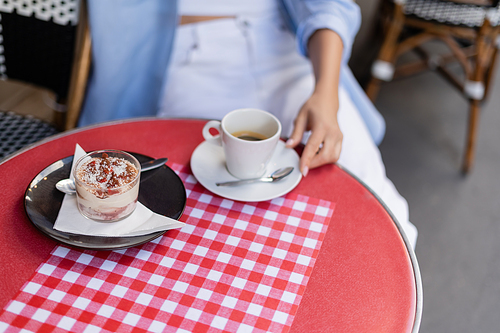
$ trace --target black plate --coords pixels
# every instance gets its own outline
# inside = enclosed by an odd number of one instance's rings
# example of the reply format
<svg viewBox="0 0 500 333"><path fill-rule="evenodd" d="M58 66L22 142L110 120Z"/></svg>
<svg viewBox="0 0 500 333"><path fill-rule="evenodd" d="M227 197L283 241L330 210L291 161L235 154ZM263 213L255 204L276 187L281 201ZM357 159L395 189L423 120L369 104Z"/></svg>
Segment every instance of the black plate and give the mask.
<svg viewBox="0 0 500 333"><path fill-rule="evenodd" d="M53 239L62 243L80 248L96 250L111 250L128 248L148 242L162 235L166 231L161 231L139 236L121 237L110 237L79 235L57 231L53 227L65 195L55 188L55 184L62 179L69 178L73 156L69 156L50 165L40 172L31 182L25 193L25 210L31 222L43 233ZM186 192L183 182L173 170L165 165L159 168L141 173L139 201L155 213L178 220L183 213L186 203ZM141 164L153 159L142 154L132 153Z"/></svg>

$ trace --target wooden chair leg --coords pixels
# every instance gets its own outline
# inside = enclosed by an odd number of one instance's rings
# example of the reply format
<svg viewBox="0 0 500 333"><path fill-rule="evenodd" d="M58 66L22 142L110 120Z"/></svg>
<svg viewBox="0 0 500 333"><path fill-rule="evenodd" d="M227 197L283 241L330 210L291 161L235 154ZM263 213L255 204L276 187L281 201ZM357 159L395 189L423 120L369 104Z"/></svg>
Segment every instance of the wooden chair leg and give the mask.
<svg viewBox="0 0 500 333"><path fill-rule="evenodd" d="M67 130L75 128L77 125L81 109L84 101L86 88L90 70L91 62L91 47L90 27L88 21L88 11L86 1L82 0L81 5L79 22L76 45L69 91L65 124L64 129Z"/></svg>
<svg viewBox="0 0 500 333"><path fill-rule="evenodd" d="M467 136L466 143L464 159L463 158L462 173L467 175L471 170L473 165L475 154L475 149L476 145L479 122L480 114L480 101L476 100L470 100L470 106L468 126Z"/></svg>
<svg viewBox="0 0 500 333"><path fill-rule="evenodd" d="M379 92L381 83L381 80L378 79L372 76L368 84L367 85L365 90L368 97L372 102L375 102L375 100Z"/></svg>
<svg viewBox="0 0 500 333"><path fill-rule="evenodd" d="M390 81L392 77L391 71L395 71L392 67L395 61L395 56L397 48L398 39L403 28L404 22L404 16L402 6L399 4L395 4L387 31L385 35L384 40L378 55L377 59L372 66L372 73L371 78L367 85L365 90L369 98L374 102L379 91L380 85L382 81ZM382 63L383 70L386 74L380 76L374 70L378 63Z"/></svg>
<svg viewBox="0 0 500 333"><path fill-rule="evenodd" d="M465 91L470 98L470 106L468 128L464 159L461 173L466 174L471 171L474 160L480 114L480 106L485 97L486 86L489 85L488 70L492 65L490 58L495 55L495 52L489 52L493 50L493 47L488 37L491 27L488 20L486 20L478 33L476 40L477 53L474 60L474 69L468 81L482 85L482 93L479 93L475 96L465 89Z"/></svg>
<svg viewBox="0 0 500 333"><path fill-rule="evenodd" d="M498 53L498 49L494 46L493 45L494 49L491 56L491 60L489 64L489 66L486 72L485 87L485 95L484 99L487 99L489 95L492 79L496 69L496 65Z"/></svg>

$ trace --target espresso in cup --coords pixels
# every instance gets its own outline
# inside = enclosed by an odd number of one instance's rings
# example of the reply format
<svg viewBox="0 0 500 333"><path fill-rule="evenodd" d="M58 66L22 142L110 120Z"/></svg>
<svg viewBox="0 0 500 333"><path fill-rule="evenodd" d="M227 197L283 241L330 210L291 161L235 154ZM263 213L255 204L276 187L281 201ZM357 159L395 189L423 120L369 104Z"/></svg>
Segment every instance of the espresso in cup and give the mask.
<svg viewBox="0 0 500 333"><path fill-rule="evenodd" d="M213 120L208 122L203 129L203 135L206 141L218 145L222 146L226 160L226 167L230 174L237 178L244 179L261 177L266 172L267 166L273 155L281 134L281 125L278 119L270 113L262 110L249 108L235 110L229 113L220 121ZM214 136L210 132L211 127L215 129L220 133Z"/></svg>
<svg viewBox="0 0 500 333"><path fill-rule="evenodd" d="M243 140L250 141L259 141L268 139L268 137L259 133L254 132L250 131L242 130L244 131L240 131L232 133L231 133L233 136Z"/></svg>

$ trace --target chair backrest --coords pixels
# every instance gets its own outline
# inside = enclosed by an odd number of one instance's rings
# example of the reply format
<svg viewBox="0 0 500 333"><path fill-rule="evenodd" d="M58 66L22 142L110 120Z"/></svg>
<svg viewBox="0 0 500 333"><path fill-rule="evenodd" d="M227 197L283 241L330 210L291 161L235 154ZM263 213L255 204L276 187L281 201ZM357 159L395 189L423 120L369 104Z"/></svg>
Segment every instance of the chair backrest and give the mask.
<svg viewBox="0 0 500 333"><path fill-rule="evenodd" d="M499 3L500 0L439 0L437 1L448 2L452 2L458 4L462 4L478 6L489 7L497 7ZM404 3L407 0L403 0Z"/></svg>
<svg viewBox="0 0 500 333"><path fill-rule="evenodd" d="M46 88L54 92L56 97L56 103L67 109L75 94L75 84L85 85L77 89L84 91L90 60L82 65L82 52L87 52L86 58L90 59L90 44L87 49L81 50L85 40L86 18L86 9L84 0L73 0L59 1L55 0L39 1L29 1L1 0L0 5L0 26L1 30L0 47L0 78L5 79L12 79ZM65 124L70 117L66 114L59 127L64 128L74 127L74 125ZM83 74L84 80L76 80L74 76ZM74 67L88 66L82 72L81 68ZM76 120L72 121L76 124Z"/></svg>
<svg viewBox="0 0 500 333"><path fill-rule="evenodd" d="M498 4L500 0L444 0L442 1L446 1L458 3L473 5L484 6L496 7Z"/></svg>

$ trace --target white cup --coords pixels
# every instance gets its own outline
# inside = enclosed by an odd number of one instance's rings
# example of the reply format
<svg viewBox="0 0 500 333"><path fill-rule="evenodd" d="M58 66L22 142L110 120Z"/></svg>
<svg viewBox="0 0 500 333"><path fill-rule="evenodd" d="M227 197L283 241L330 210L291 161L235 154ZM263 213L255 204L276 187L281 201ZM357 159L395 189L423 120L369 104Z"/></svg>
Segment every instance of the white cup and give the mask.
<svg viewBox="0 0 500 333"><path fill-rule="evenodd" d="M230 112L220 121L213 120L208 122L203 129L203 135L206 141L223 147L226 160L226 166L229 172L234 176L241 179L257 178L263 176L280 138L282 128L278 119L273 115L265 111L257 109L247 108L245 109L238 109ZM219 134L213 135L209 132L212 128L217 130ZM256 140L248 140L252 138Z"/></svg>

